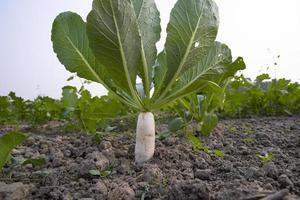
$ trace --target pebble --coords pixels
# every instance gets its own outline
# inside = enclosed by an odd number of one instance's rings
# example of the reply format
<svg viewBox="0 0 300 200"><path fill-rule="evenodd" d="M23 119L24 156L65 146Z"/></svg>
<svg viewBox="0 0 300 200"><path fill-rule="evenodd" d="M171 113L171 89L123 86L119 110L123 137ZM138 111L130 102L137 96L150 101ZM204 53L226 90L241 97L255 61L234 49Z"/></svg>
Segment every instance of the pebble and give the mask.
<svg viewBox="0 0 300 200"><path fill-rule="evenodd" d="M145 182L152 183L156 183L161 182L163 178L163 174L160 168L156 165L147 164L142 167L144 167L143 172L143 179Z"/></svg>
<svg viewBox="0 0 300 200"><path fill-rule="evenodd" d="M94 162L95 166L96 164L97 169L99 169L101 171L107 169L109 166L109 161L101 152L95 151L87 155L87 159L91 161L89 162Z"/></svg>
<svg viewBox="0 0 300 200"><path fill-rule="evenodd" d="M274 163L272 162L268 162L270 163L265 164L263 168L264 171L266 175L272 178L277 178L278 176L278 169Z"/></svg>
<svg viewBox="0 0 300 200"><path fill-rule="evenodd" d="M196 177L194 178L198 178L202 180L210 180L211 173L212 173L210 169L206 169L202 170L201 169L197 169L195 172L194 176Z"/></svg>
<svg viewBox="0 0 300 200"><path fill-rule="evenodd" d="M100 148L103 150L107 150L112 148L112 146L111 142L107 141L102 141L100 144Z"/></svg>
<svg viewBox="0 0 300 200"><path fill-rule="evenodd" d="M73 153L69 150L65 150L64 153L65 158L66 157L70 157L72 154Z"/></svg>
<svg viewBox="0 0 300 200"><path fill-rule="evenodd" d="M258 169L254 167L249 167L251 168L248 168L245 174L245 178L247 179L256 178L258 171Z"/></svg>
<svg viewBox="0 0 300 200"><path fill-rule="evenodd" d="M130 187L128 183L124 182L118 184L118 186L113 189L109 194L108 199L111 200L116 200L120 199L125 200L132 200L136 199L134 190Z"/></svg>
<svg viewBox="0 0 300 200"><path fill-rule="evenodd" d="M7 184L3 182L0 182L0 199L3 200L22 200L27 199L27 198L29 195L30 186L28 185L24 185L24 184L20 182L16 182L11 184Z"/></svg>
<svg viewBox="0 0 300 200"><path fill-rule="evenodd" d="M107 194L108 190L107 186L101 181L99 181L89 189L90 192L100 194Z"/></svg>
<svg viewBox="0 0 300 200"><path fill-rule="evenodd" d="M289 186L294 187L294 184L293 183L286 174L283 174L279 176L278 181L281 185L283 187L287 187Z"/></svg>

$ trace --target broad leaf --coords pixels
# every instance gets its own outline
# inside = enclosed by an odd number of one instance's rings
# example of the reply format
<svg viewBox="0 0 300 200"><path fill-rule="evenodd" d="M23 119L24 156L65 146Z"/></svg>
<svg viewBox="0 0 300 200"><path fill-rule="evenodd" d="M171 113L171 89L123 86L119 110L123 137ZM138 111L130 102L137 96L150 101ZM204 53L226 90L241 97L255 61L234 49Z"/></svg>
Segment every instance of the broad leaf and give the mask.
<svg viewBox="0 0 300 200"><path fill-rule="evenodd" d="M28 137L27 135L17 132L10 132L0 137L0 172L7 161L9 157L12 150L18 145L19 145L25 141Z"/></svg>
<svg viewBox="0 0 300 200"><path fill-rule="evenodd" d="M224 64L224 66L223 70L219 71L221 72L220 74L216 73L212 76L215 76L210 78L213 79L220 84L225 81L229 79L234 77L236 73L240 70L244 70L246 68L246 64L244 62L242 57L238 57L233 63L229 64Z"/></svg>
<svg viewBox="0 0 300 200"><path fill-rule="evenodd" d="M162 88L164 79L165 79L167 72L168 68L167 67L166 53L167 52L163 51L162 52L158 54L156 63L154 69L154 80L155 92L153 96L153 99L155 99L160 92Z"/></svg>
<svg viewBox="0 0 300 200"><path fill-rule="evenodd" d="M159 11L158 11L156 6L154 0L131 0L134 7L138 25L140 35L142 41L141 56L138 70L143 82L144 90L147 96L148 95L152 78L153 71L153 67L157 56L156 44L160 38L160 34L161 30L160 23Z"/></svg>
<svg viewBox="0 0 300 200"><path fill-rule="evenodd" d="M91 48L98 61L100 61L110 78L115 81L118 87L122 88L134 97L136 96L135 85L141 49L141 39L139 35L136 16L131 2L122 0L94 0L92 9L87 18L87 32Z"/></svg>
<svg viewBox="0 0 300 200"><path fill-rule="evenodd" d="M175 98L179 96L183 96L188 93L201 91L201 86L208 81L213 81L217 82L215 76L222 77L222 73L226 70L231 63L232 58L230 49L225 45L218 42L215 42L213 46L211 46L205 54L203 54L198 63L193 67L189 69L179 77L174 87L171 91L168 96L171 96Z"/></svg>
<svg viewBox="0 0 300 200"><path fill-rule="evenodd" d="M57 16L53 23L52 30L52 36L53 48L58 58L63 65L71 72L77 73L79 77L94 81L100 83L104 81L100 78L103 73L103 70L97 62L89 46L89 42L86 33L86 24L78 14L70 12L64 12Z"/></svg>
<svg viewBox="0 0 300 200"><path fill-rule="evenodd" d="M167 85L166 92L172 85L178 77L178 76L191 67L193 67L202 59L207 55L207 48L213 45L216 37L219 23L218 16L218 10L216 4L210 0L178 0L175 6L172 10L169 23L167 29L167 38L165 46L167 56L168 72L164 83Z"/></svg>
<svg viewBox="0 0 300 200"><path fill-rule="evenodd" d="M160 101L155 102L155 104L151 107L154 109L158 109L162 107L166 106L170 104L176 100L187 95L195 93L195 91L202 91L205 93L211 93L209 92L215 93L222 92L222 88L217 84L211 81L205 80L199 80L192 84L191 86L180 92L175 92L174 90L174 93L169 95L169 96L164 98Z"/></svg>

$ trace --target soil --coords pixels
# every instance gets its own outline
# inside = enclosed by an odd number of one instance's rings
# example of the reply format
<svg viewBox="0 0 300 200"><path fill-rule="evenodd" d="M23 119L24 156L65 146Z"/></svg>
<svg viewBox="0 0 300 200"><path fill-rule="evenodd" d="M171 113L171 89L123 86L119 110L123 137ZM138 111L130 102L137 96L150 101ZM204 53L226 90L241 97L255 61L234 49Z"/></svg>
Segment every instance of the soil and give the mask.
<svg viewBox="0 0 300 200"><path fill-rule="evenodd" d="M12 169L8 164L0 176L0 199L10 199L8 190L13 191L20 190L22 195L13 199L44 199L67 200L71 199L92 200L108 199L113 200L149 199L182 200L231 200L246 199L250 200L261 199L300 199L300 116L290 117L256 118L248 119L222 120L211 136L207 137L197 135L209 149L220 149L226 154L222 157L197 151L196 152L180 131L176 136L172 136L160 141L156 141L156 149L154 157L150 162L139 166L134 163L134 130L121 131L106 137L98 144L94 142L91 136L73 133L64 134L58 133L57 129L34 132L24 144L13 151L12 156L17 159L24 159L45 157L48 161L47 165L36 167L30 165L24 166L16 166ZM258 156L258 154L263 156L269 154L274 156L273 160L263 162ZM90 174L90 170L100 170L102 177ZM161 131L165 129L167 125L159 125L156 130ZM0 134L4 134L4 128Z"/></svg>

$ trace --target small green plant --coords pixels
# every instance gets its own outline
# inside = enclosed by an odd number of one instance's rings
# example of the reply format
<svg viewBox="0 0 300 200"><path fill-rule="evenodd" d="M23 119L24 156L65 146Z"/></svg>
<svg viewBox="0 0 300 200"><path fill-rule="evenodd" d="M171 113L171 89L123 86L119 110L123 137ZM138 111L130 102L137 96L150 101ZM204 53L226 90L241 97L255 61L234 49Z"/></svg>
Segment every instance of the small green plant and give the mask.
<svg viewBox="0 0 300 200"><path fill-rule="evenodd" d="M275 79L271 80L271 77L267 74L262 74L257 76L256 80L252 81L244 77L243 75L235 77L233 81L229 83L228 90L226 90L226 100L224 106L224 111L222 114L223 116L238 117L261 116L291 115L300 113L300 87L299 83L293 83L289 80L283 79Z"/></svg>
<svg viewBox="0 0 300 200"><path fill-rule="evenodd" d="M225 153L221 150L217 149L215 150L211 150L207 148L199 138L194 135L193 134L191 131L187 130L185 134L186 139L191 143L194 151L199 152L197 151L202 151L208 154L213 154L219 157L224 157L225 155Z"/></svg>
<svg viewBox="0 0 300 200"><path fill-rule="evenodd" d="M187 126L188 124L184 122L184 120L180 117L173 119L169 122L168 127L169 128L165 131L161 133L156 136L157 139L162 140L168 137L169 137L174 134L178 131L181 130Z"/></svg>
<svg viewBox="0 0 300 200"><path fill-rule="evenodd" d="M21 163L22 166L30 165L35 166L42 166L47 164L47 160L44 158L37 158L33 159L34 158L25 160L22 162Z"/></svg>
<svg viewBox="0 0 300 200"><path fill-rule="evenodd" d="M195 93L187 96L180 99L174 104L170 106L172 110L176 112L176 114L180 116L184 119L187 124L189 121L196 120L198 123L198 127L202 134L208 136L218 124L218 119L217 112L222 109L225 102L225 96L228 84L237 72L239 70L245 69L245 65L241 63L240 65L236 65L236 67L229 71L228 71L221 76L214 77L212 80L220 86L217 88L206 90L202 90L201 93Z"/></svg>
<svg viewBox="0 0 300 200"><path fill-rule="evenodd" d="M247 144L251 144L255 143L255 139L248 137L246 138L245 138L241 141L243 141L243 143Z"/></svg>
<svg viewBox="0 0 300 200"><path fill-rule="evenodd" d="M5 164L9 159L11 155L11 151L19 145L23 143L28 137L29 136L22 133L18 132L13 131L15 132L10 132L0 137L0 171L1 171Z"/></svg>
<svg viewBox="0 0 300 200"><path fill-rule="evenodd" d="M113 172L109 169L101 171L97 170L89 170L89 174L93 176L98 176L102 178L108 177L108 176Z"/></svg>
<svg viewBox="0 0 300 200"><path fill-rule="evenodd" d="M238 129L235 127L231 127L227 130L231 133L234 134L238 134Z"/></svg>
<svg viewBox="0 0 300 200"><path fill-rule="evenodd" d="M274 160L275 158L275 156L274 155L270 153L266 153L265 155L256 154L256 155L262 162L266 163Z"/></svg>
<svg viewBox="0 0 300 200"><path fill-rule="evenodd" d="M73 128L77 128L91 134L95 134L97 131L97 124L102 121L106 122L106 120L115 118L125 114L130 113L130 109L129 109L124 105L118 101L109 94L101 97L92 97L89 91L82 87L78 92L76 87L69 86L65 86L63 89L61 101L64 109L65 118L69 118L70 123L75 120L75 125L73 122Z"/></svg>

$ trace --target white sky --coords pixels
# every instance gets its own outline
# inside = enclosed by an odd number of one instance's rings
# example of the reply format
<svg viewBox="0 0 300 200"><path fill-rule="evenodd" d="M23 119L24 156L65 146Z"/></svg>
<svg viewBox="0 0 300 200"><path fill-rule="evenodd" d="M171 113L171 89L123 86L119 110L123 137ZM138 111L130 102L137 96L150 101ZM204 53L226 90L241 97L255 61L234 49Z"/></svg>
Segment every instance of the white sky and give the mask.
<svg viewBox="0 0 300 200"><path fill-rule="evenodd" d="M79 85L81 81L77 80L69 82L65 81L70 75L59 62L53 52L50 37L51 26L54 19L60 12L67 11L73 11L78 13L85 19L91 7L92 0L28 0L24 1L16 0L0 0L0 91L0 95L6 95L10 91L15 91L17 94L26 98L33 98L39 95L47 95L58 98L61 93L61 87L68 84L75 85ZM247 67L245 74L253 78L258 74L264 72L270 67L268 71L273 77L285 77L296 81L300 81L300 0L216 0L219 7L220 15L220 26L218 40L228 45L232 50L234 57L240 56L244 57ZM155 0L161 13L163 31L165 31L166 25L168 21L170 11L176 0ZM92 85L88 88L93 90L94 94L104 94L105 92L101 86L96 85ZM165 39L165 33L163 32L161 41L158 45L161 50ZM278 66L275 68L273 62L278 62ZM276 59L279 54L280 58Z"/></svg>

